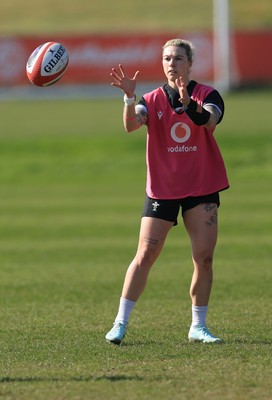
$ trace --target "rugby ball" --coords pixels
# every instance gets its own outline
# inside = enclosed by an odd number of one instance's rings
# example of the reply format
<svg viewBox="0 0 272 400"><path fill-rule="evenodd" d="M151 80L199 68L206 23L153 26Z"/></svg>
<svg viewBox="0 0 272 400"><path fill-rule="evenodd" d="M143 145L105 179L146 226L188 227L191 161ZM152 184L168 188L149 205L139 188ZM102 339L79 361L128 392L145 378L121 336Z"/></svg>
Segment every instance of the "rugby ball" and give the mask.
<svg viewBox="0 0 272 400"><path fill-rule="evenodd" d="M26 72L27 76L31 83L37 86L44 87L51 85L55 83L63 76L68 65L69 59L68 53L64 46L59 43L55 42L48 42L39 46L33 51L28 60L26 66Z"/></svg>

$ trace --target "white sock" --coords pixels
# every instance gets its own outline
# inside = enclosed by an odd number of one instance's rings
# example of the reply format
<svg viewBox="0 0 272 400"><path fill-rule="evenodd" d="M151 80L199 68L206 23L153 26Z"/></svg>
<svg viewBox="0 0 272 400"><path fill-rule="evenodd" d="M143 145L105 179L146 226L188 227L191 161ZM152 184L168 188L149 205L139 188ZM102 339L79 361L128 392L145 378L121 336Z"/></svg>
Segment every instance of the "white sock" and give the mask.
<svg viewBox="0 0 272 400"><path fill-rule="evenodd" d="M190 326L206 326L206 317L208 309L208 306L196 306L192 305L192 325Z"/></svg>
<svg viewBox="0 0 272 400"><path fill-rule="evenodd" d="M117 322L127 323L129 319L131 313L133 309L136 304L136 302L121 297L120 300L119 308L118 313L116 317L115 322L119 321Z"/></svg>

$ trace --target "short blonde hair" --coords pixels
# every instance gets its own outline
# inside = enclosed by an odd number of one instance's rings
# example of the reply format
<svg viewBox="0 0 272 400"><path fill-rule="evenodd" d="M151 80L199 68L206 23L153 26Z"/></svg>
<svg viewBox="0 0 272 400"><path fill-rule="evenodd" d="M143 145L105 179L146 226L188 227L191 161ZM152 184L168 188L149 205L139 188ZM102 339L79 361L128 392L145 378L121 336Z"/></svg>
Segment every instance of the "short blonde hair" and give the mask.
<svg viewBox="0 0 272 400"><path fill-rule="evenodd" d="M167 41L162 48L163 50L168 47L171 46L175 46L179 47L184 48L188 59L188 61L193 62L194 50L193 46L191 42L187 40L176 38L177 39L172 39Z"/></svg>

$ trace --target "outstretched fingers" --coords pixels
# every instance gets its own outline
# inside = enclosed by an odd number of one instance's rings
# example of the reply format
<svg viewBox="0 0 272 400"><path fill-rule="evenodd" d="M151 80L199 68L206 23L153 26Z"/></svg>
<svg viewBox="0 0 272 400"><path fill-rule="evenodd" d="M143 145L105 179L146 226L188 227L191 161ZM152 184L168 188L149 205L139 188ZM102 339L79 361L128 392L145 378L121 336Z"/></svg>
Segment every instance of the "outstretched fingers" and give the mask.
<svg viewBox="0 0 272 400"><path fill-rule="evenodd" d="M127 78L127 75L124 70L121 64L119 64L119 72L116 68L112 68L112 72L110 74L113 78L119 80L120 82L123 78Z"/></svg>
<svg viewBox="0 0 272 400"><path fill-rule="evenodd" d="M139 71L136 71L132 79L132 80L136 80L139 73Z"/></svg>
<svg viewBox="0 0 272 400"><path fill-rule="evenodd" d="M121 76L123 77L127 77L127 75L122 65L123 64L119 64L119 68Z"/></svg>
<svg viewBox="0 0 272 400"><path fill-rule="evenodd" d="M133 94L135 89L136 83L136 79L140 71L136 71L133 77L134 78L130 78L121 64L118 65L119 69L117 68L112 68L110 75L113 79L113 82L110 84L121 89L126 93L131 93Z"/></svg>
<svg viewBox="0 0 272 400"><path fill-rule="evenodd" d="M112 73L111 71L110 75L113 79L115 81L111 84L120 84L120 83L122 79L118 72L117 73L116 69L112 68Z"/></svg>

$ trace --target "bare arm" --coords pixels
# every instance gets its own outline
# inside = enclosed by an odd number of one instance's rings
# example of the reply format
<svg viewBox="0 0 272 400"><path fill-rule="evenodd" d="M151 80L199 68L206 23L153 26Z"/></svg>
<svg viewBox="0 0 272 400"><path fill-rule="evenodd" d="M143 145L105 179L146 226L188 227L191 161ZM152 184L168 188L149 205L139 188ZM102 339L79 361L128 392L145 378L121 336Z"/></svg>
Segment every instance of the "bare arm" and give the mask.
<svg viewBox="0 0 272 400"><path fill-rule="evenodd" d="M124 127L127 132L131 132L141 127L145 123L139 111L135 110L135 100L136 98L135 94L136 84L136 79L138 75L139 71L134 74L133 78L129 78L129 77L120 63L118 70L114 68L112 70L111 75L114 81L110 84L122 90L125 94L124 101L125 101L123 113L123 119Z"/></svg>
<svg viewBox="0 0 272 400"><path fill-rule="evenodd" d="M130 106L124 105L124 109L123 118L125 130L128 132L131 132L139 128L143 125L147 123L148 116L146 108L143 106L138 105L135 107L133 103L133 106Z"/></svg>

